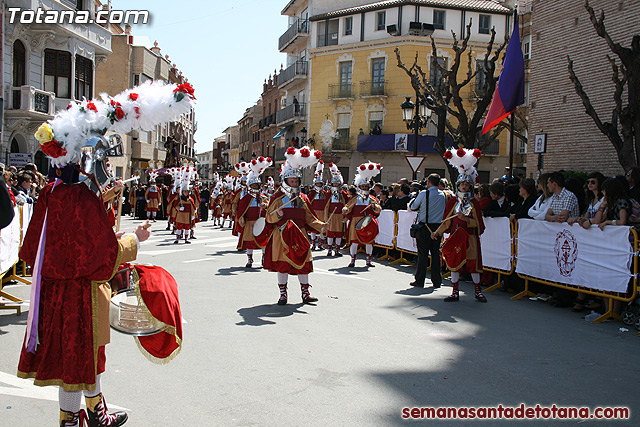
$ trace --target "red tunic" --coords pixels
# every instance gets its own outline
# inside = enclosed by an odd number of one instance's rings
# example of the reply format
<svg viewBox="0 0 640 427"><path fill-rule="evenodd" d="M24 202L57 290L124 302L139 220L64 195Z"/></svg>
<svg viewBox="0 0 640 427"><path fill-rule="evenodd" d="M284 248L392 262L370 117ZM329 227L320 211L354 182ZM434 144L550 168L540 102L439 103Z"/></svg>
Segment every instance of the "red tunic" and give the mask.
<svg viewBox="0 0 640 427"><path fill-rule="evenodd" d="M296 275L312 273L313 269L311 252L309 247L306 255L307 261L303 264L301 268L296 268L284 259L282 252L283 243L293 247L296 242L283 242L283 234L280 228L286 224L290 219L302 232L303 238L308 242L306 233L312 230L316 232L320 231L321 223L313 213L309 200L305 194L300 195L300 200L296 200L297 206L292 208L286 207L282 209L283 217L274 222L269 219L282 204L281 199L284 195L280 189L271 199L269 208L267 214L267 223L272 222L274 229L271 239L265 249L264 268L271 271Z"/></svg>
<svg viewBox="0 0 640 427"><path fill-rule="evenodd" d="M46 239L42 270L40 309L38 324L39 343L35 354L27 353L23 345L18 368L18 377L35 379L34 383L41 386L52 385L64 386L67 391L94 389L97 374L104 372L105 362L104 346L99 348L97 338L97 286L93 281L107 281L112 277L119 264L119 246L101 200L83 184L66 185L61 183L52 193L53 183L49 183L41 190L19 257L30 265L34 265L45 214L48 206Z"/></svg>
<svg viewBox="0 0 640 427"><path fill-rule="evenodd" d="M447 263L450 270L465 273L479 273L483 272L480 242L479 236L484 232L484 226L482 214L477 200L473 199L470 202L472 208L471 213L467 216L471 221L470 225L465 221L460 219L456 216L449 220L444 222L438 229L439 234L446 233L453 234L458 228L462 229L468 233L468 237L466 254L462 254L461 262L456 256L455 266L452 257L448 260L446 254L446 240L443 249L443 257ZM456 214L455 209L458 202L458 198L454 197L447 201L444 213L443 220Z"/></svg>

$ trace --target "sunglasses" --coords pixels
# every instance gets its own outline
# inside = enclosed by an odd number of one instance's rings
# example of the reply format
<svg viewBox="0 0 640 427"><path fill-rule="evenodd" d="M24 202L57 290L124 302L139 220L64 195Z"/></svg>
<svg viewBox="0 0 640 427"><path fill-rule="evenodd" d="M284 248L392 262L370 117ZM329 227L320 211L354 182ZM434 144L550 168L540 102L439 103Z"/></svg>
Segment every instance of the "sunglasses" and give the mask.
<svg viewBox="0 0 640 427"><path fill-rule="evenodd" d="M589 183L587 184L595 184L593 185L597 184L597 180L591 179L590 178L587 182Z"/></svg>

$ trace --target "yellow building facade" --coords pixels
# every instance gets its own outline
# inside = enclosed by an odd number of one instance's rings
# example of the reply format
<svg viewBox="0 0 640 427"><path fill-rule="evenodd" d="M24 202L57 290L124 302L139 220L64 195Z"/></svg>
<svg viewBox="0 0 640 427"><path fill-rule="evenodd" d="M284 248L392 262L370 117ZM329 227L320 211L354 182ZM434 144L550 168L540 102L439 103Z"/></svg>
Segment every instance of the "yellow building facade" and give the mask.
<svg viewBox="0 0 640 427"><path fill-rule="evenodd" d="M417 54L419 63L429 78L435 78L431 74L432 49L429 37L417 34L390 34L402 26L401 22L413 9L406 8L404 17L394 9L375 8L370 10L342 10L320 17L312 17L312 36L318 40L316 47L309 51L310 64L309 131L318 149L322 143L323 157L334 162L340 167L346 182L352 182L357 167L368 160L382 164L384 168L379 179L385 185L396 182L401 178L411 178L412 172L405 157L413 154L410 147L401 145L403 140L413 141L413 131L408 130L402 116L401 105L408 96L415 102L415 93L408 75L398 65L395 49L399 49L403 61L409 68ZM477 166L482 183L503 175L508 162L508 132L504 132L485 151ZM435 172L450 179L443 158L432 149L437 133L437 118L434 111L430 126L421 129L419 147L431 146L426 153L418 153L426 157L419 170L418 179ZM471 60L465 51L459 70L459 81L465 79L470 59L472 70L476 69L476 62L484 59L489 37L483 34L475 35L473 26L470 44ZM436 30L433 34L438 50L438 57L444 58L448 69L454 58L452 32ZM475 78L462 92L468 114L472 113L477 97ZM492 16L497 35L496 40L503 40L509 23L504 14ZM391 11L402 17L393 16L394 28L385 27L386 31L375 31L368 23L375 25L380 19L381 11L386 11L388 24ZM362 21L360 39L349 44L341 42L350 40L348 36L343 37L344 32L358 33L358 18ZM409 19L429 19L426 7L423 12ZM332 26L336 35L322 38ZM451 143L447 137L445 145L450 147Z"/></svg>

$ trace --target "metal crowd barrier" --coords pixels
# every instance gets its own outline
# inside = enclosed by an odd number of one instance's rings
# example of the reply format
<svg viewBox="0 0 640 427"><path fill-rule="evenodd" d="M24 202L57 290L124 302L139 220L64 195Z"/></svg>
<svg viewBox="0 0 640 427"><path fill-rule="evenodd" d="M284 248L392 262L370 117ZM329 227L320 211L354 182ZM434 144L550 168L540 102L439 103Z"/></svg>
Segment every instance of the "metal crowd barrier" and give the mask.
<svg viewBox="0 0 640 427"><path fill-rule="evenodd" d="M608 302L606 312L593 322L598 323L610 318L621 320L620 315L613 311L613 301L628 302L635 300L638 296L640 241L637 229L631 226L630 231L633 237L633 251L632 272L633 276L631 290L627 293L606 291L580 286L560 283L518 273L518 277L525 279L525 289L510 299L516 300L526 296L535 296L528 288L530 281L568 290L580 292L602 298ZM510 221L511 245L511 268L507 270L483 266L483 270L498 274L496 283L487 288L484 292L490 292L503 286L503 277L514 274L517 266L518 252L517 242L518 236L518 221ZM397 244L398 228L398 214L396 211L394 218L393 245L389 246L375 243L374 246L385 249L387 253L378 260L392 259L391 264L402 263L413 264L404 258L405 254L417 255L416 252L398 248ZM395 260L389 254L389 250L397 250L401 256Z"/></svg>
<svg viewBox="0 0 640 427"><path fill-rule="evenodd" d="M11 273L8 277L3 277L0 286L0 296L18 304L16 305L8 305L4 304L0 305L0 310L16 310L18 316L21 314L21 304L25 301L1 289L3 284L13 281L17 281L26 284L31 284L31 282L23 277L27 277L27 267L25 262L18 259L9 270ZM25 225L24 206L19 206L18 208L19 212L20 234L18 251L21 248L28 223ZM18 275L18 264L22 261L22 275ZM3 276L7 272L2 272Z"/></svg>

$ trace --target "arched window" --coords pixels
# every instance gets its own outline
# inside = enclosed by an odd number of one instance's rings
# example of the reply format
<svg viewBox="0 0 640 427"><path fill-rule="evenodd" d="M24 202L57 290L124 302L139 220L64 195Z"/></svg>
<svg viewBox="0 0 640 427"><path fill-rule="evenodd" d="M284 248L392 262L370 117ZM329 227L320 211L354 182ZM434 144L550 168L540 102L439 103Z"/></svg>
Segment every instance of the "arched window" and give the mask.
<svg viewBox="0 0 640 427"><path fill-rule="evenodd" d="M36 166L38 171L40 171L45 177L48 173L49 166L49 162L47 158L41 150L38 150L35 155L34 158L34 163Z"/></svg>
<svg viewBox="0 0 640 427"><path fill-rule="evenodd" d="M16 138L13 138L11 142L10 152L13 153L20 153L20 145Z"/></svg>
<svg viewBox="0 0 640 427"><path fill-rule="evenodd" d="M26 84L26 50L24 44L19 40L15 40L13 47L13 86L18 87L22 86Z"/></svg>

